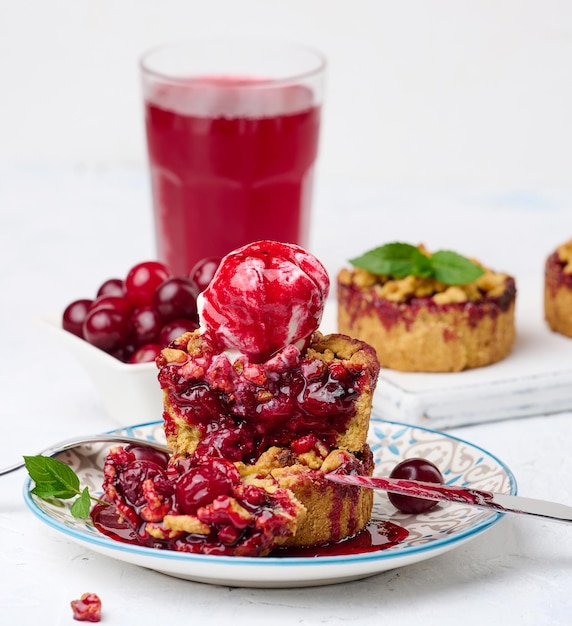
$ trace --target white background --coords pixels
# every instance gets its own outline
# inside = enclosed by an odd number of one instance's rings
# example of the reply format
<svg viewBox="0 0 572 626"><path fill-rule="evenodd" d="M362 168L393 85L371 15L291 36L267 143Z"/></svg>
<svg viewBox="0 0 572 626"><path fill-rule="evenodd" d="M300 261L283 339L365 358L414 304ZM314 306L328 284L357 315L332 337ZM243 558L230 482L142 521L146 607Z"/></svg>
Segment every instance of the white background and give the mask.
<svg viewBox="0 0 572 626"><path fill-rule="evenodd" d="M145 153L137 62L141 51L163 42L213 34L227 34L288 39L321 48L330 62L319 168L320 175L395 184L452 184L504 189L568 186L572 167L572 3L566 0L186 0L0 0L0 158L16 162L70 162L83 166L145 167Z"/></svg>
<svg viewBox="0 0 572 626"><path fill-rule="evenodd" d="M0 0L0 467L64 438L114 428L91 378L64 346L33 323L37 315L60 312L71 299L92 296L98 284L154 254L137 61L142 51L161 42L211 34L257 35L300 41L322 49L330 61L314 218L313 249L333 276L349 257L391 240L424 241L430 249L449 246L515 275L523 294L529 273L539 279L546 254L572 235L571 141L572 137L572 2L551 0L224 0ZM262 625L320 624L395 625L480 626L485 621L526 626L569 626L571 612L572 535L569 527L523 518L508 519L471 543L438 558L347 585L290 591L233 589L180 581L94 554L42 525L26 508L22 496L23 472L0 479L0 617L3 624L66 626L73 623L69 602L87 590L101 594L108 626L155 626L159 623ZM453 433L494 453L514 471L522 495L572 503L571 468L572 412L457 428ZM520 321L523 313L545 332L540 291L532 311L517 309L518 343L512 359L534 343ZM538 360L551 357L539 349Z"/></svg>

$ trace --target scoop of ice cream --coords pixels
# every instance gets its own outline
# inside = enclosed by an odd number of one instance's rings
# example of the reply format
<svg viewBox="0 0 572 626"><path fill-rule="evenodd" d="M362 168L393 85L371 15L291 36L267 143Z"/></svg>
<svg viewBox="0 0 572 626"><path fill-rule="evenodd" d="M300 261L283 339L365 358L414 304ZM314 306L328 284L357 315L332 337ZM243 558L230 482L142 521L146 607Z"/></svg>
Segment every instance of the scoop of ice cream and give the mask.
<svg viewBox="0 0 572 626"><path fill-rule="evenodd" d="M318 328L329 289L329 278L323 265L312 255L297 245L267 241L259 241L242 247L227 255L220 264L210 284L199 297L200 326L221 348L239 351L253 361L260 362L285 346L305 340Z"/></svg>

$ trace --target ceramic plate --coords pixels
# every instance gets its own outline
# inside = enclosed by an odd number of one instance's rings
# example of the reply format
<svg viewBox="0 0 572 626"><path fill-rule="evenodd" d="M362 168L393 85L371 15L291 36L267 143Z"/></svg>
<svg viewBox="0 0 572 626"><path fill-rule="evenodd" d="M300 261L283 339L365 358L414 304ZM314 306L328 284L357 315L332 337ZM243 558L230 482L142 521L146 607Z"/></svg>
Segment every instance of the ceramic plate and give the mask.
<svg viewBox="0 0 572 626"><path fill-rule="evenodd" d="M41 500L30 494L30 479L24 485L24 498L31 511L44 523L76 542L106 556L177 577L199 582L240 587L300 587L338 583L362 578L431 558L457 547L486 530L502 518L502 514L460 504L441 504L428 513L412 516L397 512L383 493L377 494L373 517L388 520L405 528L409 533L406 539L393 547L375 552L335 556L273 558L255 558L196 555L136 546L115 541L101 534L88 522L73 518L66 503L58 505ZM369 440L375 457L377 475L387 475L399 460L412 457L424 457L436 463L444 474L446 483L508 494L516 494L516 482L511 472L501 461L482 449L457 438L420 427L385 421L372 421ZM72 466L83 484L97 491L103 482L101 470L107 447L90 445L62 454L59 458ZM146 439L163 441L162 421L119 429L114 432Z"/></svg>

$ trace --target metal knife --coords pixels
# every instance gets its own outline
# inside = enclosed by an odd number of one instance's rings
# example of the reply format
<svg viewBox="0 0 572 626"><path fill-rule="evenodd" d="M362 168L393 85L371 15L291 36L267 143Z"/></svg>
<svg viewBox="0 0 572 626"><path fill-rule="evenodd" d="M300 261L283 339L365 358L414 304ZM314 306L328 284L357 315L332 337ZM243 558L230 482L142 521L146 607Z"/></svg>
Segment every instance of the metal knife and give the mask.
<svg viewBox="0 0 572 626"><path fill-rule="evenodd" d="M441 501L454 502L493 510L500 513L508 513L523 514L558 522L567 523L572 523L572 507L557 503L525 497L488 492L472 488L426 482L384 477L367 477L363 476L329 473L324 476L329 480L339 484L370 488L409 496Z"/></svg>

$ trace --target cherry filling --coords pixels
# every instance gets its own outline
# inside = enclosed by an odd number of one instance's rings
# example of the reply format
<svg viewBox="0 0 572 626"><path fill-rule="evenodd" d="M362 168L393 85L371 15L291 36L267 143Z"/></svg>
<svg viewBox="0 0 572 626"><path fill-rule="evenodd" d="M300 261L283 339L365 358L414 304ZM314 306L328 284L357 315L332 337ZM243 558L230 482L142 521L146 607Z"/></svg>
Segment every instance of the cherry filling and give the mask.
<svg viewBox="0 0 572 626"><path fill-rule="evenodd" d="M252 479L244 479L234 463L222 458L202 457L195 454L185 458L171 459L165 454L136 446L127 448L119 447L110 450L104 465L103 500L92 509L91 516L95 526L99 531L115 540L155 548L213 555L266 556L299 530L307 511L290 489L281 488L268 472L268 462L249 475ZM359 494L356 488L335 485L325 480L322 470L308 468L300 474L300 460L297 454L304 454L315 443L312 437L302 437L289 449L275 450L282 470L294 465L288 484L297 485L298 478L325 494L328 490L333 504L328 514L332 539L354 537L362 530L362 525L352 526L353 506L358 506ZM370 474L374 458L367 447L357 455L342 451L336 453L337 461L330 471L346 474ZM350 549L357 552L381 549L386 540L367 541L364 537ZM351 501L347 532L338 528L344 502L348 504L348 497ZM350 544L343 544L340 554L347 553ZM300 556L311 556L319 553L301 551Z"/></svg>
<svg viewBox="0 0 572 626"><path fill-rule="evenodd" d="M79 599L71 601L70 603L73 613L73 618L78 621L99 622L101 618L101 610L102 604L100 599L97 594L91 593L84 593Z"/></svg>
<svg viewBox="0 0 572 626"><path fill-rule="evenodd" d="M572 288L572 274L564 272L564 268L567 263L560 259L558 252L553 252L548 258L546 262L545 273L546 284L553 294L558 288L563 287Z"/></svg>
<svg viewBox="0 0 572 626"><path fill-rule="evenodd" d="M167 362L164 356L158 359L160 384L167 392L169 403L177 417L199 430L200 440L196 453L200 456L221 456L233 461L254 462L269 446L288 446L293 441L311 435L329 448L334 447L337 436L346 429L355 412L355 402L365 385L371 382L371 374L361 365L335 359L328 362L305 356L293 345L288 346L263 363L250 363L246 357L239 357L233 364L224 354L217 354L207 338L203 336L200 357L186 353L184 340L173 343L174 348L181 350L176 362ZM164 411L165 429L168 436L177 432L177 426L171 413Z"/></svg>
<svg viewBox="0 0 572 626"><path fill-rule="evenodd" d="M280 543L280 539L292 535L301 507L288 491L271 484L269 489L256 485L243 483L234 463L221 458L200 458L195 455L188 458L167 463L167 456L147 458L136 450L117 447L110 451L104 465L103 500L109 504L96 504L91 513L94 524L101 532L118 540L136 543L150 547L214 555L263 556Z"/></svg>
<svg viewBox="0 0 572 626"><path fill-rule="evenodd" d="M341 303L349 313L351 317L351 323L355 323L357 319L365 315L375 315L388 331L396 324L403 322L408 329L422 310L426 310L433 314L445 312L457 312L467 319L470 326L474 327L484 318L488 316L495 318L500 314L507 311L514 299L516 292L515 280L507 276L505 290L501 296L490 296L484 291L480 300L439 304L434 301L432 297L413 297L403 301L394 302L377 296L374 287L365 290L354 285L338 284L338 297Z"/></svg>

